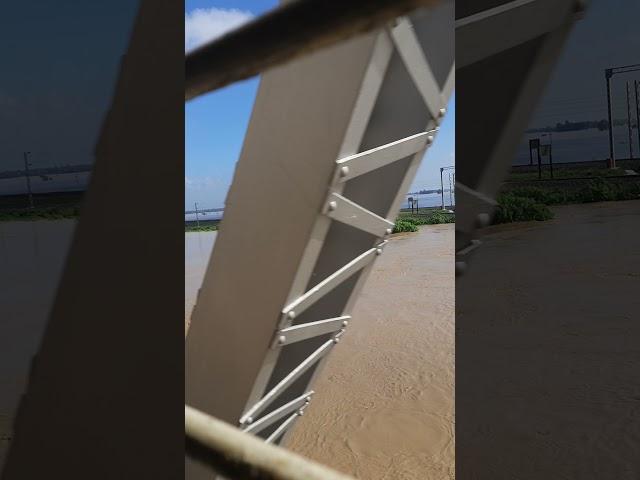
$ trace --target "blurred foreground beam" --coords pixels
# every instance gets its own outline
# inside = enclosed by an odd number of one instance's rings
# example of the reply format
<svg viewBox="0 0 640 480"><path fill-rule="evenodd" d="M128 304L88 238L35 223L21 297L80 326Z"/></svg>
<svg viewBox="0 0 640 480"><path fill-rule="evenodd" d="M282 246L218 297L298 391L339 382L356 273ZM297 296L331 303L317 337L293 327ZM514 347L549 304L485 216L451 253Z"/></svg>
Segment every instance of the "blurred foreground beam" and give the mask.
<svg viewBox="0 0 640 480"><path fill-rule="evenodd" d="M380 26L387 22L421 7L439 4L441 0L354 0L346 2L328 2L324 0L297 0L284 5L229 33L189 53L186 58L185 75L185 101L235 82L254 76L270 68Z"/></svg>
<svg viewBox="0 0 640 480"><path fill-rule="evenodd" d="M187 437L186 451L188 455L212 467L215 471L231 478L287 480L353 480L351 476L344 475L282 448L266 443L261 439L190 407L185 405L185 430Z"/></svg>

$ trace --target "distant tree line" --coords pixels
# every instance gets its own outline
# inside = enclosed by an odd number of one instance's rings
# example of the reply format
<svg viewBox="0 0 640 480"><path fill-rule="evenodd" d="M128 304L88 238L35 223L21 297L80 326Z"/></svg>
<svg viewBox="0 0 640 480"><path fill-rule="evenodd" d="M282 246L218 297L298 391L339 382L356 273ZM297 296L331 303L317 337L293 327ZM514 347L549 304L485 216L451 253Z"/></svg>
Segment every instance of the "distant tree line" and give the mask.
<svg viewBox="0 0 640 480"><path fill-rule="evenodd" d="M583 130L590 129L597 129L600 131L608 130L609 126L608 120L603 119L596 121L587 121L571 122L567 120L563 122L558 122L555 126L537 127L526 130L526 133L551 132L562 132ZM627 119L614 119L613 124L615 126L622 126L627 125ZM636 122L632 119L632 128L637 128Z"/></svg>
<svg viewBox="0 0 640 480"><path fill-rule="evenodd" d="M424 189L416 192L409 193L409 195L428 194L441 194L442 192L442 190L441 189L437 189L429 190Z"/></svg>
<svg viewBox="0 0 640 480"><path fill-rule="evenodd" d="M31 176L41 176L58 174L71 173L90 172L94 166L90 164L80 164L76 165L63 165L55 167L31 168L29 171ZM0 178L13 178L25 176L25 170L14 170L12 171L4 171L0 172Z"/></svg>

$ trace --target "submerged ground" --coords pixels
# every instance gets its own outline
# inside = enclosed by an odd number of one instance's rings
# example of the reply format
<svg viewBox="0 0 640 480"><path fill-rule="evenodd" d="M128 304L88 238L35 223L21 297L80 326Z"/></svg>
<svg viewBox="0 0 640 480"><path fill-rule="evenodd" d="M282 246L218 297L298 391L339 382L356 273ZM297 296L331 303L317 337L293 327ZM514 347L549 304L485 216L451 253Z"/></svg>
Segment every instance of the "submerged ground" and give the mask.
<svg viewBox="0 0 640 480"><path fill-rule="evenodd" d="M375 265L353 313L353 319L341 342L332 354L314 389L318 393L289 438L288 447L310 458L361 478L372 479L453 479L454 467L453 416L454 374L454 224L422 226L419 232L394 236ZM185 319L191 311L215 237L215 232L186 234Z"/></svg>
<svg viewBox="0 0 640 480"><path fill-rule="evenodd" d="M640 246L638 230L640 223L640 200L553 206L554 220L490 226L466 273L456 281L456 352L457 456L468 471L456 473L464 477L495 478L541 479L546 478L640 478L637 447L640 436L640 341Z"/></svg>

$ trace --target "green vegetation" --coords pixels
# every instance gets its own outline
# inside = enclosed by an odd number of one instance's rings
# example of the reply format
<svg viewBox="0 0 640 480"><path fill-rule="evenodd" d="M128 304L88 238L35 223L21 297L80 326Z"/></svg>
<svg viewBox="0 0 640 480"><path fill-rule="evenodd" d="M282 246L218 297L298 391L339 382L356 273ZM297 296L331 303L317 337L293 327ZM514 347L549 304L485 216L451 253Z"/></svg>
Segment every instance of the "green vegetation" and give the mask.
<svg viewBox="0 0 640 480"><path fill-rule="evenodd" d="M393 233L406 232L414 232L418 230L418 226L423 225L429 225L449 223L455 223L455 215L441 212L441 211L432 209L429 214L413 214L402 212L399 215L394 226Z"/></svg>
<svg viewBox="0 0 640 480"><path fill-rule="evenodd" d="M495 212L493 220L494 224L508 223L522 221L543 221L553 218L553 213L546 204L538 202L535 198L524 196L520 196L512 192L501 194L498 198L498 205Z"/></svg>
<svg viewBox="0 0 640 480"><path fill-rule="evenodd" d="M538 203L546 205L554 205L623 200L631 200L640 198L640 183L636 182L630 183L616 183L608 181L603 178L597 178L590 181L583 186L575 189L568 189L536 187L523 187L510 190L502 195L510 195L534 199Z"/></svg>
<svg viewBox="0 0 640 480"><path fill-rule="evenodd" d="M189 224L185 224L185 232L198 232L217 231L219 226L211 224L206 224L198 226Z"/></svg>
<svg viewBox="0 0 640 480"><path fill-rule="evenodd" d="M396 220L393 230L393 233L408 232L414 232L418 230L418 225L411 220L407 219L400 219L400 218Z"/></svg>
<svg viewBox="0 0 640 480"><path fill-rule="evenodd" d="M541 221L553 218L553 213L548 207L552 205L572 204L607 201L640 199L640 183L614 183L601 177L591 180L583 186L575 189L568 189L536 187L525 187L517 188L501 193L498 197L498 205L493 222L495 224L522 221Z"/></svg>
<svg viewBox="0 0 640 480"><path fill-rule="evenodd" d="M24 221L47 220L73 219L78 217L80 210L79 206L73 206L71 207L38 208L18 210L0 211L0 221Z"/></svg>

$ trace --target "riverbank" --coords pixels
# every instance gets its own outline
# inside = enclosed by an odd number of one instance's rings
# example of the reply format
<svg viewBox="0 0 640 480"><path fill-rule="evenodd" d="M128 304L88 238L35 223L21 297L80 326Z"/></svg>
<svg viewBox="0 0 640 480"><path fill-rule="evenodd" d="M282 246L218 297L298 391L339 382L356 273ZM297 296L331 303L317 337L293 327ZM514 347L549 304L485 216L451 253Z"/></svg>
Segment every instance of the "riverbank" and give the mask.
<svg viewBox="0 0 640 480"><path fill-rule="evenodd" d="M494 224L528 221L540 221L549 220L555 216L550 206L567 205L611 201L624 201L640 199L640 175L632 174L621 176L606 176L607 169L601 169L600 173L604 176L595 176L595 178L566 178L562 179L508 182L504 183L497 198L497 206L493 219Z"/></svg>

